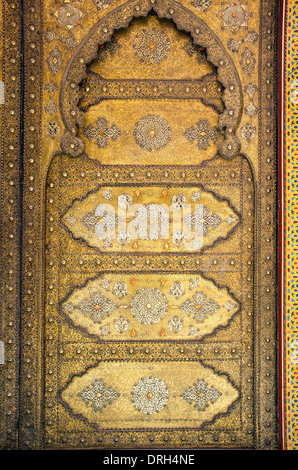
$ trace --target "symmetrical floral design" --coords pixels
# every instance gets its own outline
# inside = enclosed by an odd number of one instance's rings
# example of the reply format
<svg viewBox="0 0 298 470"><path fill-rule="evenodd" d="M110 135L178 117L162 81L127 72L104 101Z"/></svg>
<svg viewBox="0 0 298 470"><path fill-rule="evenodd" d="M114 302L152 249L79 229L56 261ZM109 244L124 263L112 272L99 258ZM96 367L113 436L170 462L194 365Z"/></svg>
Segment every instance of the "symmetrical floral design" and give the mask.
<svg viewBox="0 0 298 470"><path fill-rule="evenodd" d="M55 40L59 41L65 44L66 48L69 50L73 49L77 46L77 42L75 38L72 36L66 37L61 37L53 30L48 28L44 33L44 38L47 42L51 42Z"/></svg>
<svg viewBox="0 0 298 470"><path fill-rule="evenodd" d="M215 126L211 128L209 123L207 119L202 119L195 125L198 127L192 126L187 129L183 135L192 143L197 140L197 143L200 150L206 151L211 141L216 142L221 136L220 132Z"/></svg>
<svg viewBox="0 0 298 470"><path fill-rule="evenodd" d="M81 10L81 0L76 1L68 0L61 0L56 11L52 14L57 18L57 22L58 26L62 26L69 30L71 30L77 26L81 26L81 19L87 14Z"/></svg>
<svg viewBox="0 0 298 470"><path fill-rule="evenodd" d="M108 405L110 405L117 400L120 395L114 388L110 386L108 388L101 378L94 381L91 385L91 387L87 387L82 390L78 395L88 406L91 401L91 407L97 412L101 412Z"/></svg>
<svg viewBox="0 0 298 470"><path fill-rule="evenodd" d="M50 82L45 84L44 88L48 93L51 99L52 98L53 98L54 93L57 91L58 91L59 88L57 84L51 81Z"/></svg>
<svg viewBox="0 0 298 470"><path fill-rule="evenodd" d="M110 189L103 188L102 192L102 196L103 198L111 201L112 200L113 200L112 194L112 190Z"/></svg>
<svg viewBox="0 0 298 470"><path fill-rule="evenodd" d="M46 110L44 111L48 113L51 115L52 115L56 112L58 108L56 104L54 103L53 98L55 93L58 89L58 87L55 83L51 82L45 84L44 89L48 92L49 96L49 100L44 109Z"/></svg>
<svg viewBox="0 0 298 470"><path fill-rule="evenodd" d="M228 43L228 49L232 51L233 52L238 52L241 45L242 44L245 42L249 42L253 44L258 40L258 35L255 31L251 30L252 31L249 31L246 37L240 40L230 39Z"/></svg>
<svg viewBox="0 0 298 470"><path fill-rule="evenodd" d="M136 124L134 134L135 139L138 145L143 149L149 151L159 150L167 145L171 138L171 129L167 121L162 117L158 115L148 115L141 118Z"/></svg>
<svg viewBox="0 0 298 470"><path fill-rule="evenodd" d="M189 387L185 390L181 396L191 405L194 403L194 406L200 411L205 411L208 406L209 406L209 402L213 404L219 399L222 393L213 386L208 389L208 385L203 379L199 379L193 384L194 388Z"/></svg>
<svg viewBox="0 0 298 470"><path fill-rule="evenodd" d="M249 104L245 109L245 113L249 116L251 117L257 114L258 110L258 108L254 105L253 98L258 89L258 87L252 83L250 82L244 89L245 93L248 95L249 99Z"/></svg>
<svg viewBox="0 0 298 470"><path fill-rule="evenodd" d="M86 299L79 303L77 307L83 315L90 317L94 323L101 323L105 316L110 316L116 311L117 307L115 303L110 299L105 297L99 292L92 294L90 301Z"/></svg>
<svg viewBox="0 0 298 470"><path fill-rule="evenodd" d="M158 289L149 287L147 288L143 288L137 291L133 297L130 306L132 315L141 323L146 325L153 324L158 322L166 316L168 309L168 302L165 295Z"/></svg>
<svg viewBox="0 0 298 470"><path fill-rule="evenodd" d="M167 403L169 394L168 395L168 390L165 384L161 379L154 377L143 377L135 384L133 388L131 393L132 401L136 409L141 412L149 415L150 414L157 413L161 411Z"/></svg>
<svg viewBox="0 0 298 470"><path fill-rule="evenodd" d="M186 237L182 230L178 230L174 232L173 232L172 236L172 240L175 245L180 246L185 242Z"/></svg>
<svg viewBox="0 0 298 470"><path fill-rule="evenodd" d="M115 283L113 289L113 294L119 298L120 300L128 294L128 289L127 284L122 281Z"/></svg>
<svg viewBox="0 0 298 470"><path fill-rule="evenodd" d="M241 129L241 136L246 140L249 142L255 137L256 133L256 127L251 125L250 123L246 123Z"/></svg>
<svg viewBox="0 0 298 470"><path fill-rule="evenodd" d="M185 292L185 288L183 284L179 281L176 281L171 285L170 290L170 294L174 296L177 299L181 297Z"/></svg>
<svg viewBox="0 0 298 470"><path fill-rule="evenodd" d="M125 318L122 316L119 317L119 318L114 321L114 325L116 330L120 333L122 334L123 333L128 329L129 325L129 320Z"/></svg>
<svg viewBox="0 0 298 470"><path fill-rule="evenodd" d="M253 15L248 12L247 3L241 4L239 0L232 0L230 3L226 2L221 2L222 10L217 16L222 22L222 29L228 28L233 32L231 33L235 33L241 28L248 28L248 19Z"/></svg>
<svg viewBox="0 0 298 470"><path fill-rule="evenodd" d="M190 212L185 215L183 219L186 226L190 229L195 229L198 233L201 229L202 236L206 237L210 229L214 229L218 227L222 222L222 218L215 212L211 212L209 208L205 204L200 207L196 208L195 212Z"/></svg>
<svg viewBox="0 0 298 470"><path fill-rule="evenodd" d="M63 61L62 54L57 46L50 52L48 59L47 60L48 65L54 76L61 70L62 65Z"/></svg>
<svg viewBox="0 0 298 470"><path fill-rule="evenodd" d="M226 311L230 311L234 309L237 305L235 303L230 300L223 306L228 310Z"/></svg>
<svg viewBox="0 0 298 470"><path fill-rule="evenodd" d="M199 279L197 278L193 278L195 279L191 279L189 283L189 290L192 290L198 287L199 285Z"/></svg>
<svg viewBox="0 0 298 470"><path fill-rule="evenodd" d="M182 330L183 326L183 320L177 316L175 316L169 320L168 324L169 328L172 332L177 333Z"/></svg>
<svg viewBox="0 0 298 470"><path fill-rule="evenodd" d="M191 198L191 202L196 202L200 200L201 198L201 191L194 191L192 194Z"/></svg>
<svg viewBox="0 0 298 470"><path fill-rule="evenodd" d="M220 306L215 300L211 298L207 298L207 297L202 291L198 291L191 297L194 300L188 299L179 307L182 312L188 316L193 318L198 323L204 323L209 315L213 315L219 310Z"/></svg>
<svg viewBox="0 0 298 470"><path fill-rule="evenodd" d="M175 209L180 212L186 204L186 198L183 194L179 193L177 195L173 196L172 200L172 204Z"/></svg>
<svg viewBox="0 0 298 470"><path fill-rule="evenodd" d="M44 109L46 110L44 111L48 113L52 116L57 110L58 109L56 104L51 100L46 104L46 105Z"/></svg>
<svg viewBox="0 0 298 470"><path fill-rule="evenodd" d="M136 55L140 61L150 65L158 65L167 58L170 51L170 41L167 35L162 31L158 29L154 28L144 29L136 36L133 46Z"/></svg>
<svg viewBox="0 0 298 470"><path fill-rule="evenodd" d="M105 148L108 144L108 140L110 139L114 142L121 134L120 130L114 123L110 128L108 125L108 120L104 117L99 117L94 124L90 123L87 127L83 132L83 133L88 140L91 141L95 138L96 145L100 148Z"/></svg>
<svg viewBox="0 0 298 470"><path fill-rule="evenodd" d="M44 125L46 131L49 136L54 139L59 133L61 128L60 124L53 120L50 121Z"/></svg>
<svg viewBox="0 0 298 470"><path fill-rule="evenodd" d="M195 337L195 338L199 336L200 329L194 326L195 325L190 325L189 328L189 336L191 336Z"/></svg>
<svg viewBox="0 0 298 470"><path fill-rule="evenodd" d="M242 58L240 62L240 64L244 72L246 72L248 76L250 76L254 69L256 61L254 57L254 55L252 51L251 51L247 48L245 48L245 50L242 54L241 56Z"/></svg>

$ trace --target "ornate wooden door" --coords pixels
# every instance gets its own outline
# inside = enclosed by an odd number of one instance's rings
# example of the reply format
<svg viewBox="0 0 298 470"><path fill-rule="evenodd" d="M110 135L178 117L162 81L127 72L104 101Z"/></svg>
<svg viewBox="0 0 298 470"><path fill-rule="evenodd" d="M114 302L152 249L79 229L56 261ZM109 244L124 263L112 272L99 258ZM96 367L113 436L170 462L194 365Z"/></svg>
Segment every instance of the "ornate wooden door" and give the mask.
<svg viewBox="0 0 298 470"><path fill-rule="evenodd" d="M274 9L269 9L269 2L133 1L62 1L58 3L43 1L43 13L38 2L24 13L30 29L25 34L25 141L23 214L22 337L20 447L45 448L188 447L276 448L275 369L275 250L274 210L275 202L274 140L272 85L274 69Z"/></svg>

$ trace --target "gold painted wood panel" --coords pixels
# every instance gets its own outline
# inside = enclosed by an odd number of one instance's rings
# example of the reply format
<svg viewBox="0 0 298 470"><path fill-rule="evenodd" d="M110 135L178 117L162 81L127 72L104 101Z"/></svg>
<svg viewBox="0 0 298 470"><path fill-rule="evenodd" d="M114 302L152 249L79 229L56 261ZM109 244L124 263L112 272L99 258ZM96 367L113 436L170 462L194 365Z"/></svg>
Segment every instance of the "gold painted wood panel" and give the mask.
<svg viewBox="0 0 298 470"><path fill-rule="evenodd" d="M101 448L219 448L273 449L277 447L275 260L276 233L275 222L275 89L276 19L275 2L259 0L245 2L133 0L36 1L24 4L24 88L24 155L22 167L22 245L20 340L21 362L18 443L3 436L3 446L38 449ZM4 321L11 321L8 309ZM12 362L18 368L16 357Z"/></svg>

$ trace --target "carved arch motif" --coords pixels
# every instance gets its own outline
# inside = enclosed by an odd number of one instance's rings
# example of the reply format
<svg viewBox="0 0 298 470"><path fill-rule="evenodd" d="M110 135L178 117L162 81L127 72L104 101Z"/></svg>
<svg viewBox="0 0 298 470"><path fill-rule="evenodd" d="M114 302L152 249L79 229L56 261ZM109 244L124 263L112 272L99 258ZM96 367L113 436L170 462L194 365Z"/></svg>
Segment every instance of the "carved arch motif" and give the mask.
<svg viewBox="0 0 298 470"><path fill-rule="evenodd" d="M84 112L77 107L80 99L80 89L79 85L86 76L86 67L97 55L99 45L110 41L115 30L128 27L129 23L136 17L147 16L152 9L161 18L172 20L178 29L190 33L194 43L206 49L207 58L217 69L218 79L224 87L223 100L225 107L224 111L219 115L219 128L225 131L225 139L218 145L218 152L223 158L230 159L234 158L240 152L240 144L235 132L239 123L243 105L241 82L234 64L219 39L203 21L190 11L173 0L131 0L106 16L97 23L81 43L72 57L65 71L62 81L60 95L60 105L62 118L65 125L65 133L61 140L61 147L64 152L73 157L77 157L84 152L84 144L77 136L77 128L84 126Z"/></svg>

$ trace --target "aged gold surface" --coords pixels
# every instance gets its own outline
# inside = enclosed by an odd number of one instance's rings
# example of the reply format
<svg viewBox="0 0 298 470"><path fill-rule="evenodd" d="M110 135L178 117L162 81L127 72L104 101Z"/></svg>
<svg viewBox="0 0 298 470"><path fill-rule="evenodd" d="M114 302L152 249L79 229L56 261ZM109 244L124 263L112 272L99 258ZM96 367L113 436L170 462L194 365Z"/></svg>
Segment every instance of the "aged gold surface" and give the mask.
<svg viewBox="0 0 298 470"><path fill-rule="evenodd" d="M275 230L274 225L275 191L274 151L275 147L273 84L276 15L273 2L179 2L152 0L143 2L115 0L97 3L92 0L55 2L25 2L25 22L32 26L25 33L25 86L23 192L21 358L19 448L138 447L195 447L276 448L275 363ZM189 232L196 235L196 246L183 240ZM14 441L4 438L2 447L15 447ZM174 226L181 215L185 231ZM152 210L157 218L145 229ZM135 203L142 207L143 218L136 212ZM119 204L129 211L118 215ZM111 227L115 230L116 239L109 239ZM131 223L138 234L126 231ZM8 308L4 322L12 321Z"/></svg>

